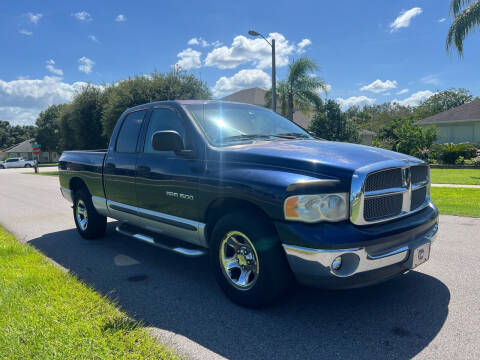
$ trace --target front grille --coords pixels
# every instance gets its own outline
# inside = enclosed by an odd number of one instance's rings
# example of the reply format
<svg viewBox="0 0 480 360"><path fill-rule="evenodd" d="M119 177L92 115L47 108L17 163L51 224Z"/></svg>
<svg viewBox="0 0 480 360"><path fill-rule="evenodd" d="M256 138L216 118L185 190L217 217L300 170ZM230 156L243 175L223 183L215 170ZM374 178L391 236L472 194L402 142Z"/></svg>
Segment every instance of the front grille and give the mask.
<svg viewBox="0 0 480 360"><path fill-rule="evenodd" d="M412 191L411 202L411 206L410 210L414 210L424 203L426 198L427 191L427 187L425 186L423 187Z"/></svg>
<svg viewBox="0 0 480 360"><path fill-rule="evenodd" d="M377 220L394 216L400 214L402 210L403 197L402 193L398 194L383 196L372 197L364 199L364 213L363 215L365 220L370 221Z"/></svg>
<svg viewBox="0 0 480 360"><path fill-rule="evenodd" d="M410 168L411 174L411 180L412 184L415 184L423 182L427 180L428 180L428 167L423 165L419 166L414 166Z"/></svg>
<svg viewBox="0 0 480 360"><path fill-rule="evenodd" d="M369 174L365 182L365 191L367 192L387 189L390 188L397 188L402 186L402 172L401 168L393 168L371 174Z"/></svg>

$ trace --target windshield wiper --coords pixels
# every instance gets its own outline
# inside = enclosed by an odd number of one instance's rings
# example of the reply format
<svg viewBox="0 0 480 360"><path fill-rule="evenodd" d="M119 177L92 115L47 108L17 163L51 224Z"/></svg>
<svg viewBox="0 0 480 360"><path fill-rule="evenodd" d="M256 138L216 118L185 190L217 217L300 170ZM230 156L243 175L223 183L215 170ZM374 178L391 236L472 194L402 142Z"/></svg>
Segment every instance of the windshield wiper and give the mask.
<svg viewBox="0 0 480 360"><path fill-rule="evenodd" d="M275 135L254 134L240 134L242 135L237 135L225 137L221 140L225 141L237 141L246 140L261 139L270 138Z"/></svg>
<svg viewBox="0 0 480 360"><path fill-rule="evenodd" d="M310 137L309 136L305 134L292 132L293 133L282 133L271 135L274 136L289 139L306 138Z"/></svg>

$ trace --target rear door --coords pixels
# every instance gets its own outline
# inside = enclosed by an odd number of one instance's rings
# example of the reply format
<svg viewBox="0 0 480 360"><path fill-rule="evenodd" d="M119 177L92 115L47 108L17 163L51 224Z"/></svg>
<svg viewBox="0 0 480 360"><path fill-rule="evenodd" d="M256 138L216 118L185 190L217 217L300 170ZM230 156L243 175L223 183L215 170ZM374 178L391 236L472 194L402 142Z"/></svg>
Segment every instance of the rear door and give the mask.
<svg viewBox="0 0 480 360"><path fill-rule="evenodd" d="M136 166L138 155L138 151L137 146L140 133L148 110L139 110L128 114L124 118L115 143L109 150L106 157L104 165L104 176L105 192L107 199L107 203L111 216L119 220L136 223L135 213L136 197L135 191L136 171Z"/></svg>
<svg viewBox="0 0 480 360"><path fill-rule="evenodd" d="M19 167L18 162L19 164L19 159L16 158L6 159L6 167L9 168L14 168Z"/></svg>

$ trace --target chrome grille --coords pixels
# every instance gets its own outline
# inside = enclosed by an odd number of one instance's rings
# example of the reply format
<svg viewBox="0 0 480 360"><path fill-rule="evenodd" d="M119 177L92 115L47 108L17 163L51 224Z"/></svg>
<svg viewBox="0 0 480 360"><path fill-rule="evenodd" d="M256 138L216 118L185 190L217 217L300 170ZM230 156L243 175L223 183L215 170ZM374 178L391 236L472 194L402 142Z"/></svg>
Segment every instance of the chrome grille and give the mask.
<svg viewBox="0 0 480 360"><path fill-rule="evenodd" d="M421 209L428 205L430 200L429 193L429 167L420 161L412 161L387 161L375 164L356 170L352 179L350 203L350 218L353 224L366 225L391 220Z"/></svg>
<svg viewBox="0 0 480 360"><path fill-rule="evenodd" d="M410 210L414 210L423 204L426 198L427 192L427 186L424 186L420 188L412 191L411 201L411 205Z"/></svg>
<svg viewBox="0 0 480 360"><path fill-rule="evenodd" d="M402 177L401 168L395 168L370 174L367 178L365 182L365 190L366 192L382 190L390 188L396 188L402 186Z"/></svg>
<svg viewBox="0 0 480 360"><path fill-rule="evenodd" d="M412 184L416 184L421 183L428 180L428 167L424 165L420 165L422 166L413 166L410 168L411 174L411 180Z"/></svg>
<svg viewBox="0 0 480 360"><path fill-rule="evenodd" d="M402 212L402 208L403 198L402 194L393 194L395 195L382 196L374 197L365 199L364 208L364 219L368 221L377 220L397 215Z"/></svg>

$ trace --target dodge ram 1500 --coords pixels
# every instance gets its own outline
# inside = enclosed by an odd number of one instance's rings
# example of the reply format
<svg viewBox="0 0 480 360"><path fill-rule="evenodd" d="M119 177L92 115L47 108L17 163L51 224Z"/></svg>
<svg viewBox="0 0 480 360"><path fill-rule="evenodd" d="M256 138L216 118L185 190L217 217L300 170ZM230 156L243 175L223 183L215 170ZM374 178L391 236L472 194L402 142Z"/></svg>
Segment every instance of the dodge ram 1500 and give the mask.
<svg viewBox="0 0 480 360"><path fill-rule="evenodd" d="M81 236L89 240L105 235L107 217L118 219L115 231L186 256L200 256L208 253L218 283L227 296L239 304L253 307L270 303L286 291L291 280L314 286L334 288L358 287L386 280L402 274L428 260L431 244L438 227L438 210L430 200L429 166L417 158L373 147L317 139L291 121L265 108L229 102L192 100L155 102L128 109L120 117L113 131L108 149L101 151L65 151L59 162L61 192L73 205L74 220Z"/></svg>

